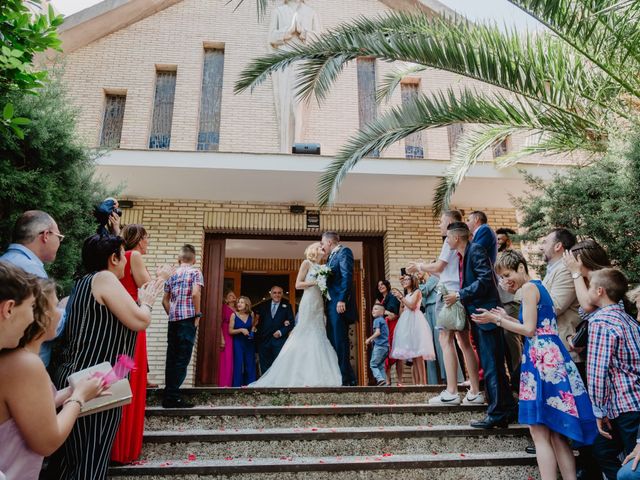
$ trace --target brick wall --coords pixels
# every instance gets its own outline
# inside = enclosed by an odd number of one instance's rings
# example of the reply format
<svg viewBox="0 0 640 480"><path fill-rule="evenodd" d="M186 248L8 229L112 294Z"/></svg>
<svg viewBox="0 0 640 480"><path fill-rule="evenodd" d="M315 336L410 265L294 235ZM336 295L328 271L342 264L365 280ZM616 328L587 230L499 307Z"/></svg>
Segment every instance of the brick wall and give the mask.
<svg viewBox="0 0 640 480"><path fill-rule="evenodd" d="M198 266L202 264L202 254L206 231L250 234L258 239L260 235L283 233L317 237L319 231L307 230L300 220L303 216L290 214L288 204L201 202L173 200L155 200L131 198L136 206L132 210L124 210L123 223L143 223L150 235L150 248L145 260L150 272L163 263L175 263L180 248L185 242L197 246L198 256ZM442 243L436 221L428 207L417 207L338 205L321 213L321 229L334 228L341 234L362 235L380 235L384 237L385 272L395 286L400 268L410 260L418 258L435 259L439 253ZM166 346L166 317L158 301L153 313L153 323L147 331L151 382L163 384ZM493 227L516 227L515 211L511 209L483 209L482 204L463 207L467 212L476 208L486 212ZM186 385L193 384L193 362L192 360Z"/></svg>

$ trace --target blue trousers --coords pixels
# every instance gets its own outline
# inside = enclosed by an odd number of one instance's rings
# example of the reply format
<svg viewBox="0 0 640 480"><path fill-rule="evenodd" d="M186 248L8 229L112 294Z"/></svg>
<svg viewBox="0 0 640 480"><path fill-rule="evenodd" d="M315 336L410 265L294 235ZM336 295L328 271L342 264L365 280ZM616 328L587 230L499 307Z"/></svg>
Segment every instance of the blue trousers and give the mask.
<svg viewBox="0 0 640 480"><path fill-rule="evenodd" d="M167 400L178 400L180 396L179 389L186 377L188 364L190 362L196 335L195 317L181 320L168 322L167 348L165 370L165 385L164 398Z"/></svg>
<svg viewBox="0 0 640 480"><path fill-rule="evenodd" d="M233 337L233 376L232 387L240 387L256 381L255 346L254 341L246 339L244 335L240 334Z"/></svg>
<svg viewBox="0 0 640 480"><path fill-rule="evenodd" d="M327 323L326 327L328 339L336 351L342 378L342 382L343 386L353 386L356 384L354 372L350 362L350 346L348 334L348 325L341 315L336 312L335 308L335 304L329 303L327 306Z"/></svg>
<svg viewBox="0 0 640 480"><path fill-rule="evenodd" d="M500 327L489 330L480 329L473 321L472 329L484 374L485 388L488 403L487 416L493 420L509 419L514 412L516 403L509 386L506 373L505 362L505 351L503 331Z"/></svg>
<svg viewBox="0 0 640 480"><path fill-rule="evenodd" d="M636 444L636 440L640 423L640 412L627 412L610 421L612 429L610 433L613 438L609 440L600 435L596 439L593 445L593 454L602 471L608 480L615 480L621 467L621 462L617 457L622 453L624 457L631 452Z"/></svg>
<svg viewBox="0 0 640 480"><path fill-rule="evenodd" d="M375 378L377 382L384 381L386 382L385 365L385 361L388 355L389 351L388 346L376 345L374 344L371 356L370 363L370 367Z"/></svg>
<svg viewBox="0 0 640 480"><path fill-rule="evenodd" d="M633 461L634 460L630 461L619 470L617 476L617 480L640 480L640 464L635 471L632 471Z"/></svg>

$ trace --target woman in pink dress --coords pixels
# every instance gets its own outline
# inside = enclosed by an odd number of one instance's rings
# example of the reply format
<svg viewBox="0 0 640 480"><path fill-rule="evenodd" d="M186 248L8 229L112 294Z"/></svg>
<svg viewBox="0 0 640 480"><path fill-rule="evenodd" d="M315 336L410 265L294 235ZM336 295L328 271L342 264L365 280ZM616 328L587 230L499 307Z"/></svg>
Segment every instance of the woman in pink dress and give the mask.
<svg viewBox="0 0 640 480"><path fill-rule="evenodd" d="M233 374L233 343L231 335L229 333L229 322L233 313L235 313L237 297L233 291L228 291L225 295L222 308L221 337L221 346L218 385L220 387L231 387Z"/></svg>

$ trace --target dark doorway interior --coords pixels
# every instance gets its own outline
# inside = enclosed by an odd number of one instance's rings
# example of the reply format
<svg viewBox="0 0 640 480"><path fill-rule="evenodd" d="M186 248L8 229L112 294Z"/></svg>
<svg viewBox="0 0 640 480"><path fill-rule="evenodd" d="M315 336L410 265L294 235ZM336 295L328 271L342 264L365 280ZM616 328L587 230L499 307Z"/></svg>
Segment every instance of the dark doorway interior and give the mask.
<svg viewBox="0 0 640 480"><path fill-rule="evenodd" d="M252 307L255 311L259 304L265 301L270 301L270 290L272 286L277 285L282 287L284 294L283 296L288 302L290 297L289 292L289 275L270 275L262 273L243 273L241 277L242 295L249 297L252 303Z"/></svg>

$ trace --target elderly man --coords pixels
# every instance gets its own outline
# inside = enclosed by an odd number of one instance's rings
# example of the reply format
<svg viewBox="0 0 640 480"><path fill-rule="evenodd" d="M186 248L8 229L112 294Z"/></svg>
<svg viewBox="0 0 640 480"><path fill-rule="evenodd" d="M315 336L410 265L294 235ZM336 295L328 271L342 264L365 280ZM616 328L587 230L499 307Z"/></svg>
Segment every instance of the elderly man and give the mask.
<svg viewBox="0 0 640 480"><path fill-rule="evenodd" d="M13 242L9 246L6 252L1 256L0 260L10 263L29 273L41 278L49 278L43 264L53 262L64 236L60 232L57 224L53 218L45 212L37 210L31 210L23 213L18 219L14 227L12 238ZM48 366L51 354L51 341L44 343L41 348L40 355L44 363ZM65 319L64 314L58 325L56 336L60 335L64 327Z"/></svg>

